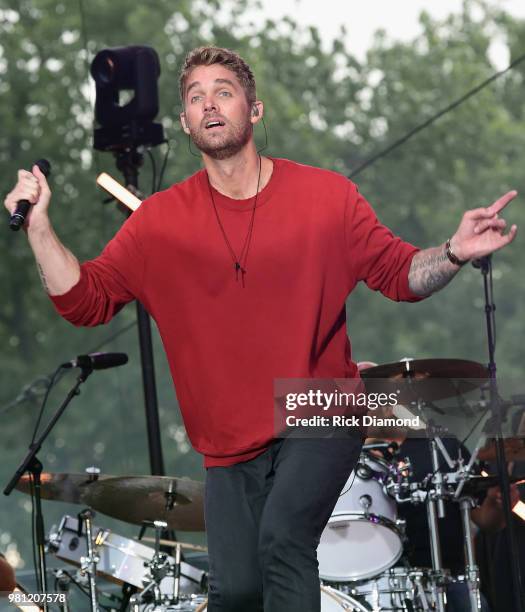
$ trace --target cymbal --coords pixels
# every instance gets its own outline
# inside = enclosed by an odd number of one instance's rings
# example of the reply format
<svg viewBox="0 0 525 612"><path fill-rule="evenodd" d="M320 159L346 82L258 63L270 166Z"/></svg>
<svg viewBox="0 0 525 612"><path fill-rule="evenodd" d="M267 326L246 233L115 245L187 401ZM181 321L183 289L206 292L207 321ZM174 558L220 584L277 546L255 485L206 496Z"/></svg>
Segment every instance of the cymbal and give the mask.
<svg viewBox="0 0 525 612"><path fill-rule="evenodd" d="M202 552L208 552L207 547L183 542L164 539L160 539L159 543L163 546L166 546L175 548L177 545L184 549L192 550ZM155 543L156 539L153 537L143 537L139 542L150 542Z"/></svg>
<svg viewBox="0 0 525 612"><path fill-rule="evenodd" d="M170 529L187 531L201 531L205 529L204 523L203 484L189 479L164 476L125 476L107 478L91 484L83 497L83 501L88 505L106 515L131 523L140 524L145 521L165 521Z"/></svg>
<svg viewBox="0 0 525 612"><path fill-rule="evenodd" d="M84 503L83 499L83 495L86 489L98 480L109 478L109 476L101 474L79 473L58 473L42 472L40 477L41 479L41 495L42 499L79 504ZM31 476L26 473L20 479L16 486L16 489L27 494L31 494Z"/></svg>
<svg viewBox="0 0 525 612"><path fill-rule="evenodd" d="M418 400L433 401L461 395L480 387L488 377L488 371L486 367L476 362L458 359L428 359L412 360L408 359L376 366L361 371L360 375L364 381L367 392L397 393L399 403L407 405Z"/></svg>
<svg viewBox="0 0 525 612"><path fill-rule="evenodd" d="M507 461L525 461L525 438L506 438L503 442ZM480 449L478 456L479 459L483 461L496 462L496 445L495 440L490 440L484 447Z"/></svg>

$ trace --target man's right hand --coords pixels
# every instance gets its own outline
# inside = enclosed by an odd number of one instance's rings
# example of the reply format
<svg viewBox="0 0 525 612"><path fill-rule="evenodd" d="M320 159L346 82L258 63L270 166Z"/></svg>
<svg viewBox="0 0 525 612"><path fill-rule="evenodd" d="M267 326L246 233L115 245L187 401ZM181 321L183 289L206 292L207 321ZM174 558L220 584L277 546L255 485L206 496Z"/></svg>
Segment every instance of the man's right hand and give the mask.
<svg viewBox="0 0 525 612"><path fill-rule="evenodd" d="M49 225L48 213L48 209L51 197L51 192L47 182L46 178L37 165L34 165L31 172L24 170L18 170L18 181L13 189L5 198L4 204L11 216L15 211L17 205L20 200L28 200L32 205L26 217L24 229L39 229L40 227Z"/></svg>
<svg viewBox="0 0 525 612"><path fill-rule="evenodd" d="M80 277L80 265L75 256L60 242L51 225L48 215L48 209L51 197L51 193L46 178L37 165L33 165L32 172L24 170L18 170L18 181L14 188L5 199L5 206L12 216L19 201L25 199L32 204L28 213L23 227L27 232L28 240L35 257L39 274L46 292L52 295L62 295L71 289L78 281Z"/></svg>

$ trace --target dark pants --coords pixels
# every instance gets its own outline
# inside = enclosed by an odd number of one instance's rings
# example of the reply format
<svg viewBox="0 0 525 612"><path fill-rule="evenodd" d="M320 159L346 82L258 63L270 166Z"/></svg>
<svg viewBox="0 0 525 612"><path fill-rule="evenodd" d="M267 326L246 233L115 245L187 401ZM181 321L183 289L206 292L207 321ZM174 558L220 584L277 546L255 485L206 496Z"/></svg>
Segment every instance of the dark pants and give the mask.
<svg viewBox="0 0 525 612"><path fill-rule="evenodd" d="M329 437L310 439L289 438L275 441L269 449L253 460L227 467L215 467L207 469L205 512L210 566L208 612L320 612L320 590L316 550L322 533L340 493L357 461L362 444L361 436L353 432L343 437Z"/></svg>

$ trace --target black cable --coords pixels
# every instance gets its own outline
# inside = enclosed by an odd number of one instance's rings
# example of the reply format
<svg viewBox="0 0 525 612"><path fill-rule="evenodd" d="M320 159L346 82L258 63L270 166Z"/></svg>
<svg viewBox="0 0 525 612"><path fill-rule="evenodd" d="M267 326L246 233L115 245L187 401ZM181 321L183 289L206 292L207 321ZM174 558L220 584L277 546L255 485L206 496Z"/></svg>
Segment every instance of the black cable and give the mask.
<svg viewBox="0 0 525 612"><path fill-rule="evenodd" d="M168 139L163 142L167 145L167 148L163 161L159 175L158 183L156 187L156 191L160 191L162 187L162 183L167 164L168 159L171 149L170 143Z"/></svg>
<svg viewBox="0 0 525 612"><path fill-rule="evenodd" d="M483 412L479 418L471 429L461 442L461 445L465 445L467 441L477 428L490 410L490 405L488 405Z"/></svg>
<svg viewBox="0 0 525 612"><path fill-rule="evenodd" d="M59 366L55 371L49 380L49 381L39 412L33 432L30 445L32 446L35 440L40 423L41 422L45 407L49 394L57 379L59 374L62 370L62 366Z"/></svg>
<svg viewBox="0 0 525 612"><path fill-rule="evenodd" d="M96 346L90 349L88 353L98 352L98 350L111 342L121 335L137 325L137 321L133 321L109 336ZM13 407L25 399L25 395L20 394L16 399L0 409L0 415ZM61 370L56 379L53 383L54 385L68 370ZM51 381L54 375L45 377L39 376L35 381L40 381L45 378L47 381ZM46 386L46 395L50 389ZM32 383L24 388L31 387L33 383ZM17 400L19 396L21 399Z"/></svg>
<svg viewBox="0 0 525 612"><path fill-rule="evenodd" d="M484 81L468 91L455 101L406 133L406 134L384 149L366 160L351 173L347 177L351 179L356 176L365 169L380 159L384 157L402 145L418 133L432 124L444 115L456 108L471 97L478 93L487 86L525 60L525 54L521 54L504 69L495 73Z"/></svg>
<svg viewBox="0 0 525 612"><path fill-rule="evenodd" d="M359 463L359 459L358 458L358 462L355 467L353 473L353 477L351 482L347 489L344 489L339 495L339 497L341 497L349 492L353 485L356 477L357 468Z"/></svg>
<svg viewBox="0 0 525 612"><path fill-rule="evenodd" d="M87 353L92 353L97 351L101 348L108 344L129 330L137 325L137 321L133 321L114 333L109 336L96 346L90 349Z"/></svg>
<svg viewBox="0 0 525 612"><path fill-rule="evenodd" d="M151 162L152 170L152 177L151 194L155 193L157 185L157 171L156 162L150 148L147 148L146 151Z"/></svg>
<svg viewBox="0 0 525 612"><path fill-rule="evenodd" d="M261 148L257 149L257 151L259 154L267 148L268 144L268 134L266 126L264 119L264 117L261 118L264 129L265 138L265 142L263 146Z"/></svg>

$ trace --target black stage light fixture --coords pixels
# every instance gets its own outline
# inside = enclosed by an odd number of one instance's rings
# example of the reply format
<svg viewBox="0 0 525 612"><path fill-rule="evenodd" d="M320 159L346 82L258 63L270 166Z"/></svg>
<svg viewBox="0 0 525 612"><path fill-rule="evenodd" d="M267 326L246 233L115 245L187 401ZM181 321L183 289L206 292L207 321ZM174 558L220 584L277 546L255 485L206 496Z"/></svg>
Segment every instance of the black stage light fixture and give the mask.
<svg viewBox="0 0 525 612"><path fill-rule="evenodd" d="M144 146L156 146L165 141L162 125L153 122L159 110L158 79L160 72L160 63L156 51L151 47L133 45L102 50L95 57L91 65L91 73L96 85L95 119L99 126L94 132L94 148L103 151L116 151ZM133 97L125 104L120 104L121 94L125 91L132 91Z"/></svg>

